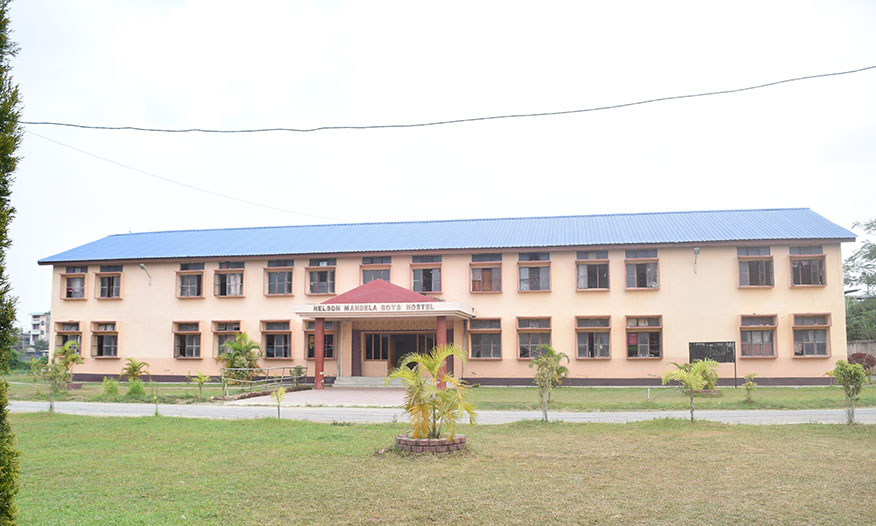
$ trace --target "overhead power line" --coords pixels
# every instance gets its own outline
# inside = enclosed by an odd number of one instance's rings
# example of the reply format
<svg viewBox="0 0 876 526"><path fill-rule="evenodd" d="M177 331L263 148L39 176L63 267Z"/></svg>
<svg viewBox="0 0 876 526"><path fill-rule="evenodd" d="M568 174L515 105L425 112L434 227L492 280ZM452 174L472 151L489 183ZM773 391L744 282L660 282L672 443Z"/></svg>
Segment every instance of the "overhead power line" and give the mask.
<svg viewBox="0 0 876 526"><path fill-rule="evenodd" d="M78 148L27 130L24 130L28 133L37 137L75 151L140 174L148 176L169 183L177 185L193 190L230 200L262 208L303 216L342 222L347 222L348 220L302 212L273 206L243 199L186 183L175 180L142 170L86 151Z"/></svg>
<svg viewBox="0 0 876 526"><path fill-rule="evenodd" d="M284 127L249 129L213 129L199 128L177 129L149 128L133 126L104 126L44 121L21 121L22 124L59 126L86 129L109 130L123 130L168 133L252 133L275 132L309 132L339 130L358 130L425 127L493 120L554 116L608 110L667 101L736 93L807 80L858 73L869 70L876 69L876 65L852 70L812 75L781 80L752 86L700 93L662 97L632 102L580 109L546 112L498 115L416 123L399 124L323 126L311 128L300 128Z"/></svg>

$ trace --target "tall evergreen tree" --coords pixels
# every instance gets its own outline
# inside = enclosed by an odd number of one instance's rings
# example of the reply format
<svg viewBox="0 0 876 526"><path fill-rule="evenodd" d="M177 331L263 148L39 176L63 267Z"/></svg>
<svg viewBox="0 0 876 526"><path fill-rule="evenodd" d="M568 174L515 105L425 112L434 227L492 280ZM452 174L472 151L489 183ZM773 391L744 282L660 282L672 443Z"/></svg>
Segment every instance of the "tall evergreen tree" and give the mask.
<svg viewBox="0 0 876 526"><path fill-rule="evenodd" d="M8 228L15 212L11 202L12 175L16 168L19 159L15 154L20 144L23 131L19 123L21 109L18 86L14 83L11 74L11 59L17 54L18 48L10 39L10 22L8 16L8 8L10 0L0 0L0 373L6 373L16 356L14 348L17 337L15 326L16 313L15 312L16 298L11 295L11 286L6 270L6 253L11 244Z"/></svg>
<svg viewBox="0 0 876 526"><path fill-rule="evenodd" d="M7 398L7 390L8 384L0 379L0 526L12 526L16 524L17 509L14 503L14 497L18 491L19 458L19 452L14 449L15 438L8 420Z"/></svg>

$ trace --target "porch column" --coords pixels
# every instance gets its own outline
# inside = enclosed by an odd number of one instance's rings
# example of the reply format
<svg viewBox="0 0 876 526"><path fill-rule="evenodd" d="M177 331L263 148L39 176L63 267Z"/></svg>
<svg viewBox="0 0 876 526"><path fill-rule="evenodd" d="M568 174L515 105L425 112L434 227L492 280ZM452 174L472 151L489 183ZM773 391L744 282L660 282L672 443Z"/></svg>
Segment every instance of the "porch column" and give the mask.
<svg viewBox="0 0 876 526"><path fill-rule="evenodd" d="M314 389L319 390L324 389L324 344L325 322L324 318L317 318L315 321L315 333L314 350L315 366Z"/></svg>
<svg viewBox="0 0 876 526"><path fill-rule="evenodd" d="M436 319L436 346L441 346L446 344L447 329L446 326L446 316L438 316ZM446 364L442 363L439 374L443 377L446 372ZM438 388L442 389L446 388L446 382L439 382Z"/></svg>

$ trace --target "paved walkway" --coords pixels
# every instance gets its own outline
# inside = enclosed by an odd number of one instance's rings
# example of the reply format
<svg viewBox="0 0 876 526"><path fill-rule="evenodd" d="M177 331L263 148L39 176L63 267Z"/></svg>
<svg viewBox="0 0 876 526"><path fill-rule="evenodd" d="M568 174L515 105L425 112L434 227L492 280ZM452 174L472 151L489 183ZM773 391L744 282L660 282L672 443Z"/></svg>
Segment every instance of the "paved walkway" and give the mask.
<svg viewBox="0 0 876 526"><path fill-rule="evenodd" d="M345 388L333 387L319 391L312 389L286 393L281 404L284 407L322 406L347 407L355 406L384 407L398 408L403 404L404 394L404 389L382 388ZM225 405L240 406L265 405L276 406L272 397L268 395L229 402Z"/></svg>
<svg viewBox="0 0 876 526"><path fill-rule="evenodd" d="M840 409L820 409L816 410L702 410L695 413L697 419L734 424L758 424L845 423L845 411ZM381 423L406 420L402 410L397 408L303 407L287 407L282 410L282 418L323 422ZM247 419L276 417L276 407L261 406L205 405L159 405L159 414L166 416L221 419ZM594 423L598 422L621 423L664 418L689 418L689 411L637 411L633 412L549 412L550 419L572 422ZM55 402L56 412L70 414L96 416L151 416L154 412L154 405L142 404L72 402ZM526 420L541 419L541 413L534 411L478 411L478 424L498 424ZM10 408L13 413L22 413L47 411L48 402L10 401ZM856 422L876 425L876 408L859 408L856 413Z"/></svg>

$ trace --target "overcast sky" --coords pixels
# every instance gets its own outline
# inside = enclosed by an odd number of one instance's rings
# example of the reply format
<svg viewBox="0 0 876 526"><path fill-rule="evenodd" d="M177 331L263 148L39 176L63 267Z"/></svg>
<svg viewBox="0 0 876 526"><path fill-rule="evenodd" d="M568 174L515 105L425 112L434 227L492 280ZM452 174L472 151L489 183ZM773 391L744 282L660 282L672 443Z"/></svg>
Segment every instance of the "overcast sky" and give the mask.
<svg viewBox="0 0 876 526"><path fill-rule="evenodd" d="M80 1L18 0L11 5L12 37L22 47L12 69L24 103L23 120L170 128L247 128L387 124L585 108L653 98L743 87L782 79L876 66L876 1L594 2L358 2ZM29 312L49 310L52 274L36 260L111 234L155 230L324 223L807 206L845 228L876 215L876 69L856 74L794 83L736 94L666 102L591 113L407 129L248 134L167 134L27 126L12 198L17 209L8 261L22 321ZM244 204L165 182L96 157L156 175L290 212ZM33 134L74 147L78 152Z"/></svg>

